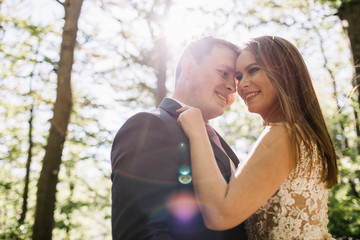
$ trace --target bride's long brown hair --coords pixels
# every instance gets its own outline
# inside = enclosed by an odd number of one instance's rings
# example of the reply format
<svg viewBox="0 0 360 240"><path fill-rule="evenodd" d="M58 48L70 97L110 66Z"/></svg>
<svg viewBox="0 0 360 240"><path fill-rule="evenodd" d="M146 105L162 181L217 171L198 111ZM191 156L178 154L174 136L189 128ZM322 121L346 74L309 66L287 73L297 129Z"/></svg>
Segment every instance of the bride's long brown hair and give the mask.
<svg viewBox="0 0 360 240"><path fill-rule="evenodd" d="M280 37L272 36L261 36L263 37L253 38L245 45L245 49L250 50L253 54L257 62L266 73L275 89L279 100L283 120L289 125L291 130L290 134L293 134L294 143L293 147L295 152L299 152L300 142L303 142L308 153L312 155L313 151L312 142L316 144L322 160L323 170L321 179L326 185L329 188L337 184L338 169L336 161L336 155L333 143L326 126L325 122L311 79L309 72L301 55L295 46L288 41Z"/></svg>

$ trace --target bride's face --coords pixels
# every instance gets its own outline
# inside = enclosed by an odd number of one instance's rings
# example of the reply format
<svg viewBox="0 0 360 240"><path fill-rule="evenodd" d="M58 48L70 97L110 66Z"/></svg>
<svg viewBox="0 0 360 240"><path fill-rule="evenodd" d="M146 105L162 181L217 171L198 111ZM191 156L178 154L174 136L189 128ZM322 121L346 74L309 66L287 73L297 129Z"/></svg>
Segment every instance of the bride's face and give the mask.
<svg viewBox="0 0 360 240"><path fill-rule="evenodd" d="M237 87L237 91L240 96L248 107L249 112L257 113L267 122L275 121L280 116L279 111L280 107L276 91L270 80L264 71L257 62L252 52L245 49L241 53L237 60L236 69L236 73L235 77L238 82Z"/></svg>

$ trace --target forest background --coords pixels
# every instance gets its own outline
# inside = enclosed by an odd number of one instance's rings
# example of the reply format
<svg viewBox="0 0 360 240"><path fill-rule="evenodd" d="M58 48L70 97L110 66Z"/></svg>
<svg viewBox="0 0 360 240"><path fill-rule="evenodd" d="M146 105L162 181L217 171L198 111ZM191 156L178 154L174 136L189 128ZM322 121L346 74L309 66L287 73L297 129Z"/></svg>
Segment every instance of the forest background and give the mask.
<svg viewBox="0 0 360 240"><path fill-rule="evenodd" d="M262 35L277 35L288 39L299 48L311 73L324 115L336 147L340 172L340 184L331 190L329 202L329 230L336 239L360 239L360 150L359 105L360 17L360 0L296 0L292 1L278 0L251 1L241 0L191 0L0 0L0 226L0 239L111 239L110 209L111 205L110 191L111 185L110 149L114 135L127 118L136 112L154 109L164 96L170 96L173 89L175 64L184 46L193 39L206 35L224 38L240 45L251 37ZM260 117L247 112L245 105L238 98L225 115L214 120L212 124L227 140L241 159L245 157L262 129Z"/></svg>

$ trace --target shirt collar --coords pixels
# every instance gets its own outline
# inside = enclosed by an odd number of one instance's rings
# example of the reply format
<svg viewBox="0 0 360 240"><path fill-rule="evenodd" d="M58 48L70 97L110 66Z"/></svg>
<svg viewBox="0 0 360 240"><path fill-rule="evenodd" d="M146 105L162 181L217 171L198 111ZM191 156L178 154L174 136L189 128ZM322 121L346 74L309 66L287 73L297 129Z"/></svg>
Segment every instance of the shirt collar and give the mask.
<svg viewBox="0 0 360 240"><path fill-rule="evenodd" d="M185 104L177 99L176 99L172 97L166 97L173 100L180 104L182 107L186 106L186 104Z"/></svg>

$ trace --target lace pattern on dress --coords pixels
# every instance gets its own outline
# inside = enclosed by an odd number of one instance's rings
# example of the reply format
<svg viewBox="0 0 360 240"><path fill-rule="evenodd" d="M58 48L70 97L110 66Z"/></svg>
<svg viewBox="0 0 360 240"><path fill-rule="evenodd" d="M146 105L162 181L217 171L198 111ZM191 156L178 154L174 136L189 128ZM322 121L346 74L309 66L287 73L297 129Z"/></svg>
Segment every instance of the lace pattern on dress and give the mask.
<svg viewBox="0 0 360 240"><path fill-rule="evenodd" d="M317 151L315 143L314 146L314 155L307 157L305 150L304 144L300 145L300 158L296 166L285 181L278 190L265 204L246 220L246 228L249 239L277 239L304 239L308 240L319 239L332 239L327 229L328 219L327 213L328 209L327 205L328 201L328 191L324 183L320 181L321 177L322 168Z"/></svg>

